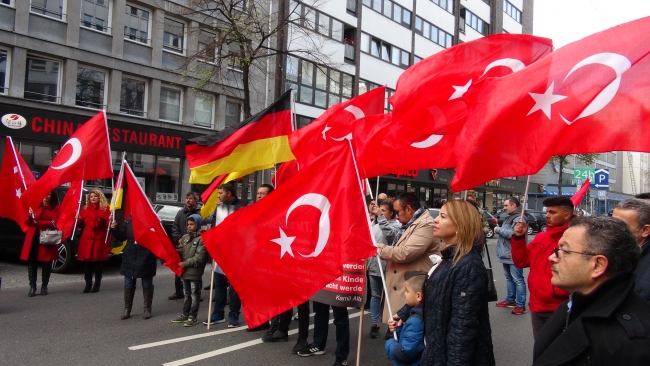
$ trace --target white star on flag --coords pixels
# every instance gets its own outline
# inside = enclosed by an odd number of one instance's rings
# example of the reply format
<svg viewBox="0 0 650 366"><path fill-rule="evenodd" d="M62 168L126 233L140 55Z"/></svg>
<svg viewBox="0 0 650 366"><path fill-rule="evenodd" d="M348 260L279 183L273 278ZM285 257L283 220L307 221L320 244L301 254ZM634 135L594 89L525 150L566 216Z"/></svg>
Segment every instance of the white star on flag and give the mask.
<svg viewBox="0 0 650 366"><path fill-rule="evenodd" d="M527 116L533 113L538 110L542 110L542 111L547 117L547 118L551 119L551 105L564 99L568 97L561 95L554 95L553 93L554 85L553 81L544 94L541 94L529 92L529 95L534 99L536 103L533 107L528 113Z"/></svg>
<svg viewBox="0 0 650 366"><path fill-rule="evenodd" d="M472 83L472 79L470 79L466 85L462 86L452 86L455 90L455 92L450 96L449 101L460 98L465 94L471 85Z"/></svg>
<svg viewBox="0 0 650 366"><path fill-rule="evenodd" d="M280 238L270 240L280 245L281 252L280 257L282 258L285 253L289 253L293 258L294 256L291 247L292 242L294 241L296 237L290 237L286 236L285 232L280 228L279 227L280 234Z"/></svg>
<svg viewBox="0 0 650 366"><path fill-rule="evenodd" d="M22 194L22 193L20 188L19 188L17 189L16 190L16 194L15 192L16 197L20 198Z"/></svg>

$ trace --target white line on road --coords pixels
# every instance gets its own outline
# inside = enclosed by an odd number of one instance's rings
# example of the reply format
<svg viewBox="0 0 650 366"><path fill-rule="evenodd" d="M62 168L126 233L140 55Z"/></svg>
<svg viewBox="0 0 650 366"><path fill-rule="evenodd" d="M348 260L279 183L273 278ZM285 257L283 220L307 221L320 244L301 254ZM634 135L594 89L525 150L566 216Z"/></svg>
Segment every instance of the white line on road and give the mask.
<svg viewBox="0 0 650 366"><path fill-rule="evenodd" d="M167 363L163 364L163 366L179 366L184 365L202 360L208 358L216 356L252 346L263 343L261 339L254 340L227 347L206 353ZM349 315L349 319L350 318L360 317L361 311L353 314ZM288 335L292 335L298 333L298 329L295 329L288 332ZM314 325L313 324L309 326L309 329L313 329ZM333 319L329 321L329 325L333 323ZM365 310L364 314L369 314L369 312Z"/></svg>

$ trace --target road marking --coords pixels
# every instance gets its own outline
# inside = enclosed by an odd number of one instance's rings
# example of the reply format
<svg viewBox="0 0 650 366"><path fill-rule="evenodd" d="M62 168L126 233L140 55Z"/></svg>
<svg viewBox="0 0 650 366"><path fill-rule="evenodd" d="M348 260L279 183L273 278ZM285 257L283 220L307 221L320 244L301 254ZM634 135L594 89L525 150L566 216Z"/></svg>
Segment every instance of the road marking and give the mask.
<svg viewBox="0 0 650 366"><path fill-rule="evenodd" d="M259 344L263 343L261 339L254 340L227 347L213 351L197 355L183 359L163 364L163 366L179 366L184 365L230 352L249 347ZM361 311L349 315L349 319L350 318L360 317ZM298 329L295 329L288 332L288 335L292 335L298 333ZM313 329L315 325L311 324L308 329ZM329 325L333 323L333 319L329 321ZM365 310L364 314L369 314L369 312Z"/></svg>

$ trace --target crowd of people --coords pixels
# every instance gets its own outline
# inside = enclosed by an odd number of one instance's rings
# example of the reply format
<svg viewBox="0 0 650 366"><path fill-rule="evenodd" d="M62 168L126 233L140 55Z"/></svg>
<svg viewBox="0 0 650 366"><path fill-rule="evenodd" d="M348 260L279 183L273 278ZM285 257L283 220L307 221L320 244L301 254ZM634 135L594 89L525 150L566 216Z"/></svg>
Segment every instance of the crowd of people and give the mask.
<svg viewBox="0 0 650 366"><path fill-rule="evenodd" d="M526 222L518 198L510 197L503 204L508 216L500 227L495 228L497 259L503 266L507 289L504 300L496 302L498 308L510 308L513 315L525 314L529 306L532 333L535 338L532 365L595 365L650 364L650 194L620 202L611 216L582 217L575 214L573 202L567 197L550 197L544 200L547 230L538 234L528 243ZM489 275L482 259L486 250L485 219L472 194L465 198L444 201L436 218L432 218L426 206L412 193L403 193L394 198L381 194L367 205L378 255L366 261L371 319L369 338L379 338L383 322L387 326L385 352L395 365L495 365L488 305ZM120 318L127 319L131 315L137 279L141 280L144 302L143 319L150 319L157 259L151 252L134 241L130 217L119 224L110 217L110 210L102 191L91 190L79 215L80 242L77 257L84 263L85 293L99 291L102 275L102 264L108 257L107 229L117 240L126 241L120 273L124 276L124 308ZM180 257L183 274L175 279L175 292L168 299L184 299L180 315L170 321L189 327L197 325L204 269L209 259L199 232L216 224L216 215L203 221L199 213L201 205L199 194L188 192L185 207L178 212L172 228L172 238ZM304 357L325 354L331 308L336 332L335 366L348 365L350 333L348 309L312 301L314 316L313 341L308 343L310 301L298 306L298 339L291 352ZM21 256L28 263L29 297L36 296L37 265L42 267L41 295L48 295L49 263L58 255L56 246L39 245L39 232L56 228L59 202L55 192L50 192L36 210L29 209L27 233ZM217 263L213 261L211 285L203 289L214 291L214 309L204 325L228 322L230 328L238 327L242 305L236 292ZM293 313L291 309L272 318L267 324L250 330L266 330L262 342L286 342ZM225 183L217 188L221 205L229 205L233 212L244 206L232 184ZM257 200L273 193L273 186L264 183L257 191ZM527 268L530 297L527 302L523 268ZM227 303L229 307L228 319L224 316Z"/></svg>

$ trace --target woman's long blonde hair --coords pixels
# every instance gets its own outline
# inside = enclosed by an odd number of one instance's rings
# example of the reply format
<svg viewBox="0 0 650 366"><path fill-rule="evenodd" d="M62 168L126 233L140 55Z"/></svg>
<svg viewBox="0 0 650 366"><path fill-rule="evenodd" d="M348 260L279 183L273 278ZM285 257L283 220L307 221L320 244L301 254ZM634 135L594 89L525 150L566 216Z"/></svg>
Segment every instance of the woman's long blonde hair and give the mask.
<svg viewBox="0 0 650 366"><path fill-rule="evenodd" d="M456 242L457 248L453 260L453 265L456 265L461 258L471 252L475 244L479 243L484 244L484 234L478 210L470 203L464 200L456 199L447 201L444 205L446 208L450 219L456 227Z"/></svg>
<svg viewBox="0 0 650 366"><path fill-rule="evenodd" d="M99 206L100 210L104 211L109 208L109 205L104 194L98 189L92 189L86 196L85 204L84 208L88 208L91 204L89 199L90 195L90 194L94 194L98 196L99 198Z"/></svg>

